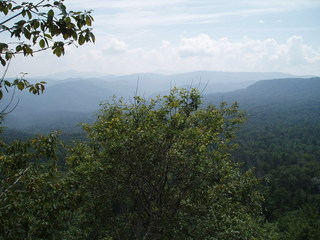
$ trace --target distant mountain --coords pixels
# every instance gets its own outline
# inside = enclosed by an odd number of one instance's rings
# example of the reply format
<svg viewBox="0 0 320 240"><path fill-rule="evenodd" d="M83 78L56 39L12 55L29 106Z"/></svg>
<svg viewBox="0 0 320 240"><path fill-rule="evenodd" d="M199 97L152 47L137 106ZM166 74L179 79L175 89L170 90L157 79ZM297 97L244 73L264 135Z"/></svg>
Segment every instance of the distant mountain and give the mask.
<svg viewBox="0 0 320 240"><path fill-rule="evenodd" d="M274 90L285 88L286 84L294 86L298 89L302 89L301 85L297 87L293 79L290 83L286 83L286 78L291 74L275 73L239 73L217 72L208 72L203 71L180 74L170 75L165 75L150 73L135 74L122 76L107 76L95 78L70 78L63 80L48 80L48 84L43 95L35 96L26 92L16 92L12 105L20 99L16 109L8 116L5 124L11 128L28 129L50 129L55 128L71 130L76 122L88 122L92 121L94 114L99 108L99 104L109 100L114 96L130 99L135 95L143 96L147 98L154 95L167 93L171 87L198 87L205 95L205 99L209 101L218 100L223 96L225 100L235 100L240 101L242 105L248 102L253 102L252 97L255 96L254 100L257 104L262 101L261 97L274 99L279 98L280 92L275 97L276 91ZM281 80L264 81L252 84L260 80L267 79L276 76L279 78L285 78L283 83ZM6 102L2 100L1 105L2 109L6 106ZM246 87L248 88L229 93L227 92ZM10 98L10 93L4 98L8 101ZM221 94L217 94L217 92L226 92Z"/></svg>
<svg viewBox="0 0 320 240"><path fill-rule="evenodd" d="M249 86L249 87L231 92L209 94L204 97L204 101L210 103L217 103L221 101L232 102L237 101L242 108L249 109L259 106L267 106L293 104L297 105L305 104L306 102L313 103L320 102L320 77L315 77L313 78L291 78L267 80L259 81Z"/></svg>
<svg viewBox="0 0 320 240"><path fill-rule="evenodd" d="M70 71L60 72L55 73L42 76L35 77L35 79L51 79L62 80L70 78L93 78L106 76L107 75L103 73L91 72L83 72L71 70Z"/></svg>

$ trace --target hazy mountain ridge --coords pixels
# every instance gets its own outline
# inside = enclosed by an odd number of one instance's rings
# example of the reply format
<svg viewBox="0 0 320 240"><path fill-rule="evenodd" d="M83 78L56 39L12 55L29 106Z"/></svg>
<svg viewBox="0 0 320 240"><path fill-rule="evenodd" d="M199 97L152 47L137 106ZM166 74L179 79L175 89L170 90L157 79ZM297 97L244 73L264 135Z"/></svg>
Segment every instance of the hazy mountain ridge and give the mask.
<svg viewBox="0 0 320 240"><path fill-rule="evenodd" d="M239 101L241 107L254 106L258 107L264 104L274 104L284 102L289 102L293 99L307 101L316 101L320 89L319 78L304 79L300 78L296 79L280 78L288 76L288 74L278 74L278 79L270 80L254 81L255 78L261 77L273 76L278 73L247 73L249 78L245 78L246 73L233 73L211 72L193 72L191 73L172 75L166 75L146 73L127 76L100 78L83 79L71 78L64 81L58 80L53 85L48 85L44 94L39 96L34 96L25 92L20 95L21 100L18 106L7 118L5 122L7 127L21 129L43 129L50 130L59 129L66 130L79 129L78 123L83 122L92 122L94 119L94 113L98 111L100 103L107 101L113 96L131 98L135 95L140 95L147 97L163 93L167 93L170 88L174 86L181 87L199 87L200 91L204 90L204 102L210 102L219 103L222 99L226 101ZM187 82L191 79L195 79L196 76L205 76L198 82ZM239 89L231 92L226 91L234 88ZM211 83L205 82L205 79L211 79ZM249 87L241 89L243 85ZM214 76L220 76L220 78L214 78ZM219 90L224 93L216 93ZM249 82L256 82L250 85Z"/></svg>
<svg viewBox="0 0 320 240"><path fill-rule="evenodd" d="M261 106L277 104L283 105L290 104L303 104L306 102L320 102L320 77L314 77L312 78L291 78L279 79L265 80L259 81L253 84L246 88L237 90L232 92L220 93L209 94L204 97L205 102L213 103L217 103L222 100L227 102L231 102L238 101L242 107L249 109L257 106Z"/></svg>

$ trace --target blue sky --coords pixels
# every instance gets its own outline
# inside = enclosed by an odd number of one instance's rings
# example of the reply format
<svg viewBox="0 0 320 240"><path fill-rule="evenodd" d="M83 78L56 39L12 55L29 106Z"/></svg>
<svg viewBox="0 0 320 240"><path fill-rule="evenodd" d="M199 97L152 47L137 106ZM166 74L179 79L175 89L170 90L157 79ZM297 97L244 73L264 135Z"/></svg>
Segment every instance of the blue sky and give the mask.
<svg viewBox="0 0 320 240"><path fill-rule="evenodd" d="M95 20L94 25L94 30L97 40L96 44L90 44L77 48L70 45L65 56L59 59L47 53L39 54L31 59L16 58L10 70L11 75L18 71L28 72L32 76L69 70L102 72L108 74L127 74L139 72L154 72L171 73L201 70L224 71L285 72L296 74L309 75L320 75L320 0L314 0L206 0L69 0L64 1L69 9L76 10L92 9Z"/></svg>

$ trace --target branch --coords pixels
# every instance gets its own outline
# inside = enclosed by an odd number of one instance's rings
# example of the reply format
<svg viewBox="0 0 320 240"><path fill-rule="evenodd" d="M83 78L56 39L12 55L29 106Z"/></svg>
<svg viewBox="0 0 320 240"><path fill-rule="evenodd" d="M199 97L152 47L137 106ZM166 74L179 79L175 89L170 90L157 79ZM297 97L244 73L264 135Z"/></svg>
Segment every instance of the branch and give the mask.
<svg viewBox="0 0 320 240"><path fill-rule="evenodd" d="M0 23L0 25L2 25L21 15L22 14L22 10L21 12L15 15ZM41 1L37 4L32 7L28 7L30 8L27 10L31 10L31 9L39 7L39 5L45 1L46 0L43 0Z"/></svg>
<svg viewBox="0 0 320 240"><path fill-rule="evenodd" d="M2 25L8 22L22 14L22 12L19 13L15 15L0 23L0 25Z"/></svg>
<svg viewBox="0 0 320 240"><path fill-rule="evenodd" d="M30 166L27 167L27 168L23 170L19 177L13 182L15 183L13 183L3 191L0 195L0 200L4 195L8 190L9 190L20 181L20 180L23 176L30 168Z"/></svg>
<svg viewBox="0 0 320 240"><path fill-rule="evenodd" d="M14 92L11 97L10 101L4 109L0 112L0 116L9 114L10 113L15 110L18 105L20 101L20 98L18 98L18 100L14 107L8 112L5 112L11 104L13 100L13 98L15 94L15 89L17 88L14 88Z"/></svg>
<svg viewBox="0 0 320 240"><path fill-rule="evenodd" d="M0 85L0 90L2 88L2 84L4 81L4 79L7 73L9 66L11 62L11 58L10 58L7 65L2 77L1 76Z"/></svg>

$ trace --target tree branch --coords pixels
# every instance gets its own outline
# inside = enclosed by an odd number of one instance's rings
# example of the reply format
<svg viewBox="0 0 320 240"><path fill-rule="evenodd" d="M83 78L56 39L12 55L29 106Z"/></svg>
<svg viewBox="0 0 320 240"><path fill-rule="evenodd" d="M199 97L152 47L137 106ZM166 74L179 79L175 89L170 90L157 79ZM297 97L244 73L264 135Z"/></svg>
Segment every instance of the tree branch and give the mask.
<svg viewBox="0 0 320 240"><path fill-rule="evenodd" d="M21 12L11 17L0 23L0 25L2 25L21 15L22 14L22 10ZM37 4L32 7L28 7L30 8L27 10L31 10L31 9L39 7L41 3L42 3L46 0L43 0L41 1Z"/></svg>
<svg viewBox="0 0 320 240"><path fill-rule="evenodd" d="M17 184L23 176L30 168L30 166L27 167L27 168L23 170L19 177L8 187L0 194L0 199L3 197L6 192L10 190L13 186Z"/></svg>

